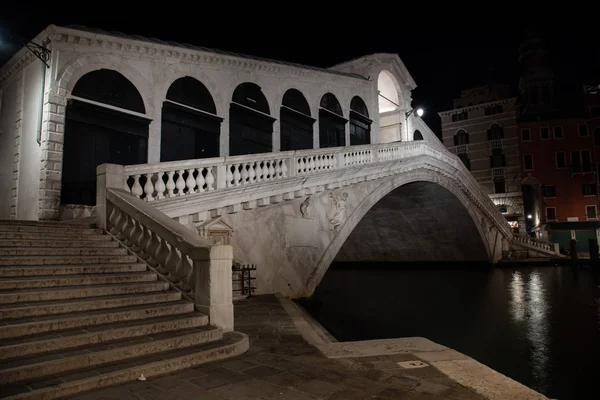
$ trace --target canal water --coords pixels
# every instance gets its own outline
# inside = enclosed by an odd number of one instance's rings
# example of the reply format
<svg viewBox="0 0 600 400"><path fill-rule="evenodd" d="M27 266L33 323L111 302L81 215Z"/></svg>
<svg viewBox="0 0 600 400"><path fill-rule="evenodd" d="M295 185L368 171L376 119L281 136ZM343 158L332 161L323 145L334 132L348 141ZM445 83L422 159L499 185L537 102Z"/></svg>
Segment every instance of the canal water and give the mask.
<svg viewBox="0 0 600 400"><path fill-rule="evenodd" d="M425 337L459 351L520 382L554 399L600 399L600 272L566 267L537 267L517 266L509 268L499 268L447 265L333 264L311 298L300 301L304 308L340 341L348 341L415 336Z"/></svg>

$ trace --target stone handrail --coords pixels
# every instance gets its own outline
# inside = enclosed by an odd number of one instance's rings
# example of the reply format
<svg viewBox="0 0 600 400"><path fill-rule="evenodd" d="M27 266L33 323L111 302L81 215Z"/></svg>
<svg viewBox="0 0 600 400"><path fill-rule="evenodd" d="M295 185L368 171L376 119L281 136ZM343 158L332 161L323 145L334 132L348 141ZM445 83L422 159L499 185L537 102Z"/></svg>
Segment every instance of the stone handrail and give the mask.
<svg viewBox="0 0 600 400"><path fill-rule="evenodd" d="M291 178L317 176L323 177L323 182L327 181L327 173L381 162L398 161L420 156L429 156L441 161L453 168L453 179L458 179L466 187L468 196L478 203L485 213L503 233L509 239L513 233L504 217L498 213L491 199L481 192L479 185L457 156L440 147L439 143L430 143L426 141L412 141L378 144L255 154L250 155L181 161L127 166L123 167L124 174L120 178L120 186L133 195L147 202L162 200L163 207L166 201L184 199L191 195L214 193L221 190L272 182L283 182ZM339 176L332 175L332 184L337 183Z"/></svg>
<svg viewBox="0 0 600 400"><path fill-rule="evenodd" d="M196 234L152 206L121 189L104 187L104 227L185 295L189 299L194 301L197 309L209 316L211 324L219 326L226 331L233 329L232 288L231 278L232 250L230 246L213 246ZM99 175L107 169L105 164L98 168Z"/></svg>
<svg viewBox="0 0 600 400"><path fill-rule="evenodd" d="M512 239L514 243L536 248L550 252L555 253L556 251L555 244L530 237L526 235L514 234Z"/></svg>

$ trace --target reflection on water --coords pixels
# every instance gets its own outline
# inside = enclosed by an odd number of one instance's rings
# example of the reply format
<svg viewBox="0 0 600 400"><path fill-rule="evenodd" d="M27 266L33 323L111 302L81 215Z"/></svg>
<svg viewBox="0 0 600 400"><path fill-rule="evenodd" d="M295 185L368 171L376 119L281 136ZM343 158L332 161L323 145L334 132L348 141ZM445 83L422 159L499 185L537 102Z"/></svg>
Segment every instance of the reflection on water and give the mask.
<svg viewBox="0 0 600 400"><path fill-rule="evenodd" d="M439 269L406 269L405 264L384 268L379 264L372 264L362 268L330 269L310 300L302 302L306 309L340 341L397 337L422 336L456 349L480 361L494 369L552 398L562 399L600 399L599 373L600 353L600 273L563 267L460 270Z"/></svg>
<svg viewBox="0 0 600 400"><path fill-rule="evenodd" d="M510 303L510 312L513 319L513 323L517 325L519 331L523 332L528 343L532 350L529 361L535 381L535 386L541 391L546 392L547 370L549 360L548 353L548 344L549 340L547 315L549 306L545 298L545 290L538 271L534 271L528 274L528 280L523 279L521 271L513 271L509 288L511 296Z"/></svg>

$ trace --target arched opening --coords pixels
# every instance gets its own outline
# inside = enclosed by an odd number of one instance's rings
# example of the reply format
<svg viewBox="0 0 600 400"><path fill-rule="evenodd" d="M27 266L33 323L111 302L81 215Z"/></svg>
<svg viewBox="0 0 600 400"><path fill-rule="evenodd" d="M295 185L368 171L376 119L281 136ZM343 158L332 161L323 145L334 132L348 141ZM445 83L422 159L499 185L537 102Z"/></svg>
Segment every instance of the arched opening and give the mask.
<svg viewBox="0 0 600 400"><path fill-rule="evenodd" d="M100 69L86 74L79 79L72 91L72 97L67 103L66 114L61 193L61 204L72 204L92 206L96 204L96 166L105 163L112 163L124 165L138 164L147 162L148 127L150 120L144 116L145 110L143 99L134 85L116 70Z"/></svg>
<svg viewBox="0 0 600 400"><path fill-rule="evenodd" d="M270 116L269 106L267 100L259 86L253 83L246 82L238 85L233 94L230 109L229 155L238 155L264 153L272 151L272 138L274 118Z"/></svg>
<svg viewBox="0 0 600 400"><path fill-rule="evenodd" d="M353 145L370 144L370 129L372 121L370 121L367 107L363 100L360 97L356 96L352 98L350 106L350 144Z"/></svg>
<svg viewBox="0 0 600 400"><path fill-rule="evenodd" d="M199 81L190 77L182 77L173 82L169 88L162 109L161 146L161 156L160 160L164 162L191 159L218 157L220 153L219 149L220 125L223 119L216 115L216 109L215 104L207 88Z"/></svg>
<svg viewBox="0 0 600 400"><path fill-rule="evenodd" d="M397 188L382 198L366 213L343 244L333 262L417 262L421 263L432 262L488 262L488 255L483 241L478 229L466 208L450 191L435 183L420 181L407 184Z"/></svg>
<svg viewBox="0 0 600 400"><path fill-rule="evenodd" d="M340 104L335 96L330 93L326 93L321 99L320 103L319 118L319 130L320 148L344 146L346 145L345 136L345 125L347 121L343 116L342 110Z"/></svg>
<svg viewBox="0 0 600 400"><path fill-rule="evenodd" d="M311 117L310 110L310 106L301 92L296 89L290 89L284 94L280 111L280 130L281 138L280 147L282 151L292 150L313 149L313 125L316 120Z"/></svg>
<svg viewBox="0 0 600 400"><path fill-rule="evenodd" d="M469 135L465 130L461 129L457 131L457 132L454 136L454 145L457 146L465 145L469 144Z"/></svg>
<svg viewBox="0 0 600 400"><path fill-rule="evenodd" d="M402 97L400 94L399 85L395 78L389 71L384 70L379 73L377 86L378 90L378 107L380 122L380 141L384 143L389 142L393 142L402 140L402 113L401 111L404 107Z"/></svg>
<svg viewBox="0 0 600 400"><path fill-rule="evenodd" d="M415 130L413 136L413 140L416 141L420 140L424 140L422 133L418 130Z"/></svg>

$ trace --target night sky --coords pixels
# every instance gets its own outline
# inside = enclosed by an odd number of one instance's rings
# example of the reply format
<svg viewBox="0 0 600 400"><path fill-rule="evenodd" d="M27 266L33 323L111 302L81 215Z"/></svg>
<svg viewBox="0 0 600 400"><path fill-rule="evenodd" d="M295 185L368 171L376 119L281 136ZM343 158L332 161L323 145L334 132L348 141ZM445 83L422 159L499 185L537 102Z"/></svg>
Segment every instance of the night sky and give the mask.
<svg viewBox="0 0 600 400"><path fill-rule="evenodd" d="M449 14L441 22L412 11L397 14L381 12L370 16L370 10L352 9L354 16L324 11L306 11L282 2L268 14L257 8L241 10L226 2L226 9L201 7L195 11L175 9L166 12L164 1L155 13L129 11L94 2L80 2L70 11L59 10L54 2L46 6L30 7L27 1L3 8L0 14L0 64L4 64L17 49L51 23L61 25L75 24L238 52L322 67L326 67L363 55L379 52L398 53L419 86L413 93L413 105L426 108L424 119L437 134L440 130L437 112L450 109L453 98L458 97L460 89L493 82L510 84L516 94L519 73L518 46L528 29L536 29L546 38L552 58L554 71L559 81L563 81L577 92L583 82L600 82L600 33L595 22L586 23L580 18L565 18L560 24L546 23L534 27L529 20L526 25L508 14L493 20L489 18L466 18L463 12L458 19ZM237 11L229 20L222 17L227 9ZM168 4L181 4L175 1Z"/></svg>

